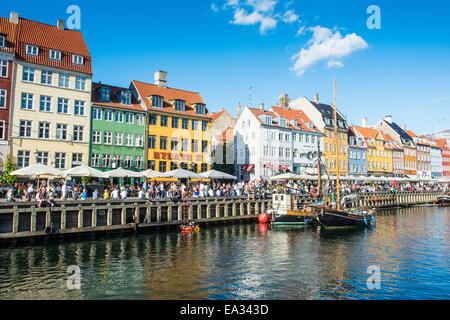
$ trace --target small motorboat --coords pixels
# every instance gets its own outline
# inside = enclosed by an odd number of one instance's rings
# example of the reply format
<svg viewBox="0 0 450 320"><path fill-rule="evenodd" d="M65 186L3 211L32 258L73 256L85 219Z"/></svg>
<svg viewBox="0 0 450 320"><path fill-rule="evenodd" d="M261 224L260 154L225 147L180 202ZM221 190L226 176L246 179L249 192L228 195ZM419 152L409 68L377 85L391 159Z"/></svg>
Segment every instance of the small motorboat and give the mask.
<svg viewBox="0 0 450 320"><path fill-rule="evenodd" d="M180 226L181 232L185 232L186 233L191 232L200 231L200 227L198 225L188 224L186 225L182 225Z"/></svg>
<svg viewBox="0 0 450 320"><path fill-rule="evenodd" d="M438 197L437 201L435 202L439 205L443 207L447 207L450 206L450 194L446 194L448 195Z"/></svg>

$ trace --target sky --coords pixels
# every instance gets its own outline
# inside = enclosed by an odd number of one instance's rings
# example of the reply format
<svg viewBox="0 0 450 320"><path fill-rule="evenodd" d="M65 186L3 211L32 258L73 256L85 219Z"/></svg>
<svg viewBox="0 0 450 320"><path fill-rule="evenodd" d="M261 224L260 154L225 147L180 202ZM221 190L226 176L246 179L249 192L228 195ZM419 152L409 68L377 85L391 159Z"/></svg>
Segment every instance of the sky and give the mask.
<svg viewBox="0 0 450 320"><path fill-rule="evenodd" d="M351 124L360 125L362 117L367 117L372 126L389 113L395 121L420 135L450 128L450 2L443 0L413 1L405 0L223 0L108 1L60 0L56 1L26 1L1 3L0 15L7 18L12 10L25 18L56 25L57 19L67 19L70 15L65 12L70 5L78 5L81 11L81 28L93 59L94 81L128 87L132 79L153 83L153 73L157 70L168 71L168 87L200 92L210 111L215 112L225 108L235 115L236 105L257 107L261 102L267 106L276 105L279 94L287 93L293 99L305 96L312 100L317 92L322 103L333 103L333 78L337 80L337 104ZM370 5L379 7L380 16L373 16L374 11L367 12ZM379 29L369 29L367 20L373 24L379 21Z"/></svg>

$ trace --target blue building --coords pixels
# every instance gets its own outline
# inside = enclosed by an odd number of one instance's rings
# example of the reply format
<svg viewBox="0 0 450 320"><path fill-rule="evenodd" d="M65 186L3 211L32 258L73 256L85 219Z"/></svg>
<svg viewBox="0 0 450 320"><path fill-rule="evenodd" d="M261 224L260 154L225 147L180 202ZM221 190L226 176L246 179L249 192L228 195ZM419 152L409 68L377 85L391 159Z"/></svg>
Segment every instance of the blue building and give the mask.
<svg viewBox="0 0 450 320"><path fill-rule="evenodd" d="M364 139L357 136L354 131L354 127L350 127L349 134L348 164L349 174L351 176L367 176L367 149L365 145Z"/></svg>

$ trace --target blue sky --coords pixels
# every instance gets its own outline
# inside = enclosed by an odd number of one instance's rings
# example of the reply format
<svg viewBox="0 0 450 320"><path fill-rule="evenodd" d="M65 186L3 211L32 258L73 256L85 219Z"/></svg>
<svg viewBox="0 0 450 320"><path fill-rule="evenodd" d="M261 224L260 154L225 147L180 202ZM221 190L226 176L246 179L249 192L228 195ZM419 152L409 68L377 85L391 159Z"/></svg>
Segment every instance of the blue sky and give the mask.
<svg viewBox="0 0 450 320"><path fill-rule="evenodd" d="M450 4L446 1L366 0L243 0L232 5L233 0L159 1L76 1L29 1L2 3L0 16L8 17L10 11L16 11L23 17L55 25L57 18L67 18L66 8L73 3L81 8L82 30L93 57L94 80L115 85L127 86L132 79L153 82L153 72L160 69L168 71L168 82L171 87L200 92L211 110L228 109L234 113L236 104L256 106L260 103L275 105L279 94L287 93L293 98L304 96L312 98L317 91L322 102L332 102L332 82L335 75L338 85L338 105L347 116L350 124L360 124L362 118L367 116L372 125L387 114L392 114L395 121L419 133L427 133L450 128L450 30L448 21L450 17ZM322 53L314 48L314 39L320 48L321 30L325 31L325 45L337 40L341 56L319 58ZM369 30L366 25L368 5L378 5L381 10L381 30ZM301 76L292 69L299 58L294 58L303 47L305 51L302 62ZM296 35L300 28L305 31L300 35ZM328 62L336 67L327 68Z"/></svg>

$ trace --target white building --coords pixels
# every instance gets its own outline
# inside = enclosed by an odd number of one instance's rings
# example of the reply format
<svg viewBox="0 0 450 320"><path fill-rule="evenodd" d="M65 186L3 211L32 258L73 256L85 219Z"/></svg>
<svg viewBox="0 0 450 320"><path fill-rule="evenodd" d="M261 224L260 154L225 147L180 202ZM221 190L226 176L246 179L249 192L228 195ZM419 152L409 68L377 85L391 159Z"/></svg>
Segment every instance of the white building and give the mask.
<svg viewBox="0 0 450 320"><path fill-rule="evenodd" d="M429 140L430 146L430 152L431 174L431 178L434 179L441 179L443 176L443 164L442 149L437 146L437 142L433 140Z"/></svg>

